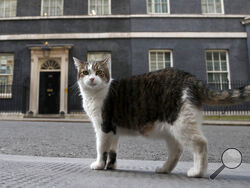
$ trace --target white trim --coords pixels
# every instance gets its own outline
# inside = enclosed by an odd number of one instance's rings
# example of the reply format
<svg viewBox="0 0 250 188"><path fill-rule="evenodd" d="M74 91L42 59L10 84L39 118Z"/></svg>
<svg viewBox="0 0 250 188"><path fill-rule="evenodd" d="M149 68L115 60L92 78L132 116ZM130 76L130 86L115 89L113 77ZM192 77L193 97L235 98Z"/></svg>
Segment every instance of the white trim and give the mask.
<svg viewBox="0 0 250 188"><path fill-rule="evenodd" d="M229 57L229 50L224 50L226 51L226 55L227 65L228 75L229 89L231 89L231 76L230 65L229 60L230 62Z"/></svg>
<svg viewBox="0 0 250 188"><path fill-rule="evenodd" d="M88 15L90 15L90 0L88 0Z"/></svg>
<svg viewBox="0 0 250 188"><path fill-rule="evenodd" d="M41 0L41 5L40 16L43 16L43 8L44 0Z"/></svg>
<svg viewBox="0 0 250 188"><path fill-rule="evenodd" d="M36 48L37 47L33 48L29 48L31 49L31 62L30 83L30 96L29 111L31 111L36 115L38 114L39 108L39 96L40 74L41 70L40 67L42 63L47 59L43 57L43 54L42 49ZM67 114L68 85L68 75L69 53L69 49L68 49L64 47L58 47L56 48L52 48L50 53L50 57L49 58L58 60L60 63L61 69L59 70L53 70L53 72L61 72L60 77L60 108L59 112L63 111Z"/></svg>
<svg viewBox="0 0 250 188"><path fill-rule="evenodd" d="M248 24L250 23L250 16L249 16L245 17L245 18L242 22L242 24L245 24L243 25Z"/></svg>
<svg viewBox="0 0 250 188"><path fill-rule="evenodd" d="M57 16L30 16L12 17L8 17L0 18L0 21L11 20L35 20L54 19L99 19L101 18L106 19L113 18L111 19L132 18L219 18L229 18L227 19L234 18L244 18L248 16L249 15L237 14L226 14L228 15L222 14L134 14L132 15L99 15L95 16L91 15L85 15Z"/></svg>
<svg viewBox="0 0 250 188"><path fill-rule="evenodd" d="M111 0L109 0L109 14L112 14L112 5Z"/></svg>
<svg viewBox="0 0 250 188"><path fill-rule="evenodd" d="M8 99L12 98L12 93L0 93L0 99Z"/></svg>
<svg viewBox="0 0 250 188"><path fill-rule="evenodd" d="M4 35L0 35L0 41L13 40L39 40L60 39L104 39L125 38L129 38L127 39L134 38L247 38L247 33L245 32L123 32L121 33L117 32L113 32L115 33L109 32L111 33L68 33L46 34L26 34Z"/></svg>
<svg viewBox="0 0 250 188"><path fill-rule="evenodd" d="M222 14L226 14L225 13L224 0L221 0L221 2Z"/></svg>

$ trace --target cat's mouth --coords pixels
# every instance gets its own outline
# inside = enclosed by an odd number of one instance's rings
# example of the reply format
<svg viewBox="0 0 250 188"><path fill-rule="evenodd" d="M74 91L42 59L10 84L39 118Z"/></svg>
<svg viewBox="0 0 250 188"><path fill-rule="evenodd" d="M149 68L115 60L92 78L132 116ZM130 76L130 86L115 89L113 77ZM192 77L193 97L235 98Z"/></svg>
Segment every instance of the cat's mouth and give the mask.
<svg viewBox="0 0 250 188"><path fill-rule="evenodd" d="M92 87L94 87L98 84L94 83L89 83L88 85Z"/></svg>

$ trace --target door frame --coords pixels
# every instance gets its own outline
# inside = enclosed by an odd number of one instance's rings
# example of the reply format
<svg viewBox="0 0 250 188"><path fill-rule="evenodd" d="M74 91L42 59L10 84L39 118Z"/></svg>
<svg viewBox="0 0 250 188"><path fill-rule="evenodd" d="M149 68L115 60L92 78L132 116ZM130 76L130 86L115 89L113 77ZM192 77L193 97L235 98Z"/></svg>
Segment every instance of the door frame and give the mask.
<svg viewBox="0 0 250 188"><path fill-rule="evenodd" d="M60 78L60 102L59 113L62 114L67 114L68 112L68 99L67 101L68 95L68 74L69 54L69 50L70 50L72 46L68 46L52 47L50 49L49 57L44 57L44 52L42 48L43 47L39 47L35 46L36 47L30 47L31 59L30 85L30 90L29 111L29 115L38 115L39 109L39 99L40 77L40 68L45 59L56 59L59 64L60 62L60 73L61 71Z"/></svg>

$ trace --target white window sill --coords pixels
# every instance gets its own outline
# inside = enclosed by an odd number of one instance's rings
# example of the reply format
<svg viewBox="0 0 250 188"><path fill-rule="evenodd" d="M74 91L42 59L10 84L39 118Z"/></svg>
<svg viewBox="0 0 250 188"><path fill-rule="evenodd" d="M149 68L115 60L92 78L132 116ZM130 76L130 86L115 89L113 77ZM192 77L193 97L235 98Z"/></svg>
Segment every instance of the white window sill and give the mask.
<svg viewBox="0 0 250 188"><path fill-rule="evenodd" d="M8 99L12 98L12 94L10 93L0 93L0 99Z"/></svg>
<svg viewBox="0 0 250 188"><path fill-rule="evenodd" d="M149 13L147 14L143 14L123 15L114 15L110 14L104 15L75 15L71 16L67 15L59 16L30 16L10 17L0 17L0 21L11 20L32 20L57 19L89 19L94 18L92 19L107 18L118 18L116 19L123 18L148 18L152 17L175 18L243 18L243 19L249 15L224 14L220 13L221 14L209 14L205 13L199 14L180 14L160 13Z"/></svg>

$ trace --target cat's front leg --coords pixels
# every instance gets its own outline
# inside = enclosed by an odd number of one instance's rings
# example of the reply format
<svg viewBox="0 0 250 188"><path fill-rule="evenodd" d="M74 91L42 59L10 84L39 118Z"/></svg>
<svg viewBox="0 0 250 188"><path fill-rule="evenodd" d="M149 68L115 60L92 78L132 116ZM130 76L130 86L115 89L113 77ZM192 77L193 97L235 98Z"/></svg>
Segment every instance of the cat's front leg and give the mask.
<svg viewBox="0 0 250 188"><path fill-rule="evenodd" d="M96 161L91 164L90 168L94 170L101 170L105 168L108 155L112 141L113 136L113 132L106 133L101 130L96 130L96 141L97 157Z"/></svg>
<svg viewBox="0 0 250 188"><path fill-rule="evenodd" d="M117 134L113 137L110 149L108 156L107 165L107 169L109 170L116 169L117 159L116 161L117 155L117 148L119 136Z"/></svg>

